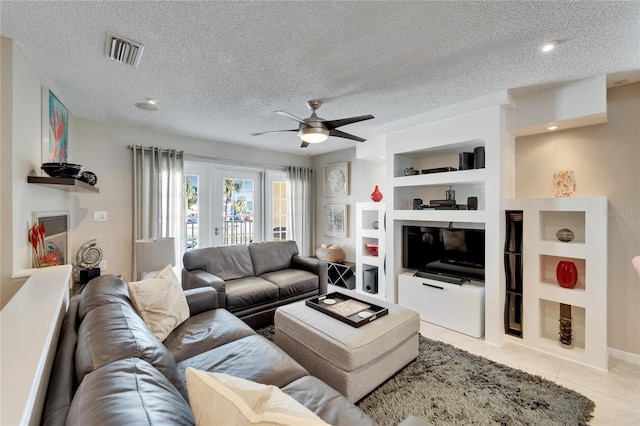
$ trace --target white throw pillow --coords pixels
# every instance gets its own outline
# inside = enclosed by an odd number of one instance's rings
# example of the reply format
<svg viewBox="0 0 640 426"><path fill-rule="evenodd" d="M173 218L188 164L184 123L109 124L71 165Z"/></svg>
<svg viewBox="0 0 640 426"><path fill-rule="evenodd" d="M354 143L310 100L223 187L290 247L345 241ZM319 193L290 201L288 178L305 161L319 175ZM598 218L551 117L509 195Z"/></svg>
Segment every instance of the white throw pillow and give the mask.
<svg viewBox="0 0 640 426"><path fill-rule="evenodd" d="M171 266L169 264L153 278L135 282L128 283L130 298L134 306L156 337L162 341L179 325L189 318L190 314L189 308L181 285Z"/></svg>
<svg viewBox="0 0 640 426"><path fill-rule="evenodd" d="M261 384L225 374L202 371L189 367L185 371L190 403L197 426L214 425L327 425L322 419L275 386Z"/></svg>

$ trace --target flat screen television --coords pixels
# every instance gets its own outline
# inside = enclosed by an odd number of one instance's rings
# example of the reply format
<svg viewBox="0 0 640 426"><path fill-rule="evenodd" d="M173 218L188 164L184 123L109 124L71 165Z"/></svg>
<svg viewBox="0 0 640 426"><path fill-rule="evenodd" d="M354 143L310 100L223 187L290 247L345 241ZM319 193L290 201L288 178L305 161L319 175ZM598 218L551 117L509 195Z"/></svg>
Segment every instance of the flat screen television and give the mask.
<svg viewBox="0 0 640 426"><path fill-rule="evenodd" d="M442 278L443 281L462 283L466 280L484 281L485 255L485 231L481 229L473 229L418 226L403 226L403 268L419 271L423 276L436 279Z"/></svg>

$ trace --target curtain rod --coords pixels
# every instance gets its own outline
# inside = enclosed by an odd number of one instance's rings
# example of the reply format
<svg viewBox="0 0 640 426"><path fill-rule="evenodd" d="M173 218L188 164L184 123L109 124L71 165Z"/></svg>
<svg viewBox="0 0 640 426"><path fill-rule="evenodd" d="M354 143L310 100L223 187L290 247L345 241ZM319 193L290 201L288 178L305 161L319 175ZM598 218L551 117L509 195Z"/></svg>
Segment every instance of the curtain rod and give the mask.
<svg viewBox="0 0 640 426"><path fill-rule="evenodd" d="M201 160L205 160L208 162L214 162L224 164L233 164L242 166L246 166L263 168L267 168L284 171L286 170L286 166L264 163L258 163L241 160L236 160L224 158L207 156L196 154L190 154L183 151L177 151L183 153L183 157L188 160L194 161ZM150 150L152 147L141 147L145 150ZM128 148L133 149L135 145L128 145ZM167 151L167 149L163 149L163 151ZM314 170L310 168L312 172ZM142 146L136 145L138 147Z"/></svg>
<svg viewBox="0 0 640 426"><path fill-rule="evenodd" d="M136 148L140 148L144 151L149 151L156 147L147 147L140 145L128 145L127 148L132 149ZM184 151L174 149L166 148L160 148L160 151L162 152L175 151L176 153L183 154L184 156Z"/></svg>
<svg viewBox="0 0 640 426"><path fill-rule="evenodd" d="M185 154L185 159L194 160L205 160L209 162L213 162L225 164L233 164L242 166L246 166L264 168L268 168L283 171L287 170L285 166L263 163L257 163L241 160L237 160L215 157L206 156L200 155L189 154Z"/></svg>

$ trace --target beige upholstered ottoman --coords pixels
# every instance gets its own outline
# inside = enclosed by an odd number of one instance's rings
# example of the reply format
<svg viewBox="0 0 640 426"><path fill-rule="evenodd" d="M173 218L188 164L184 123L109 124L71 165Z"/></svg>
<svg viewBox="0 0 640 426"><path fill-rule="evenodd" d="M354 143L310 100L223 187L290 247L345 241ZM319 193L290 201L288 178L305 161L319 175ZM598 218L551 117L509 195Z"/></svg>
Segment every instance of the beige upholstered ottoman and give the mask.
<svg viewBox="0 0 640 426"><path fill-rule="evenodd" d="M352 402L358 401L411 361L418 356L419 316L416 312L391 303L342 289L340 292L376 305L388 307L388 314L358 328L353 327L305 305L304 301L294 303L277 308L275 315L275 343L302 365L313 375L319 378L340 392Z"/></svg>

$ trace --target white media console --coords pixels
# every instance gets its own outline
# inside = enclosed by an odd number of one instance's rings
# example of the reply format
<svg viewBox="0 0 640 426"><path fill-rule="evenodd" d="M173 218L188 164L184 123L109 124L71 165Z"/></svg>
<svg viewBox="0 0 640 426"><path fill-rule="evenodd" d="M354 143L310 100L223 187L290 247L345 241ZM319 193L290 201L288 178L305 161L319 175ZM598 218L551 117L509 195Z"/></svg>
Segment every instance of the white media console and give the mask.
<svg viewBox="0 0 640 426"><path fill-rule="evenodd" d="M477 338L482 337L485 329L484 297L485 293L484 284L479 282L467 281L463 285L449 283L431 279L414 276L414 272L403 272L398 277L398 303L402 306L412 309L418 312L422 320Z"/></svg>

